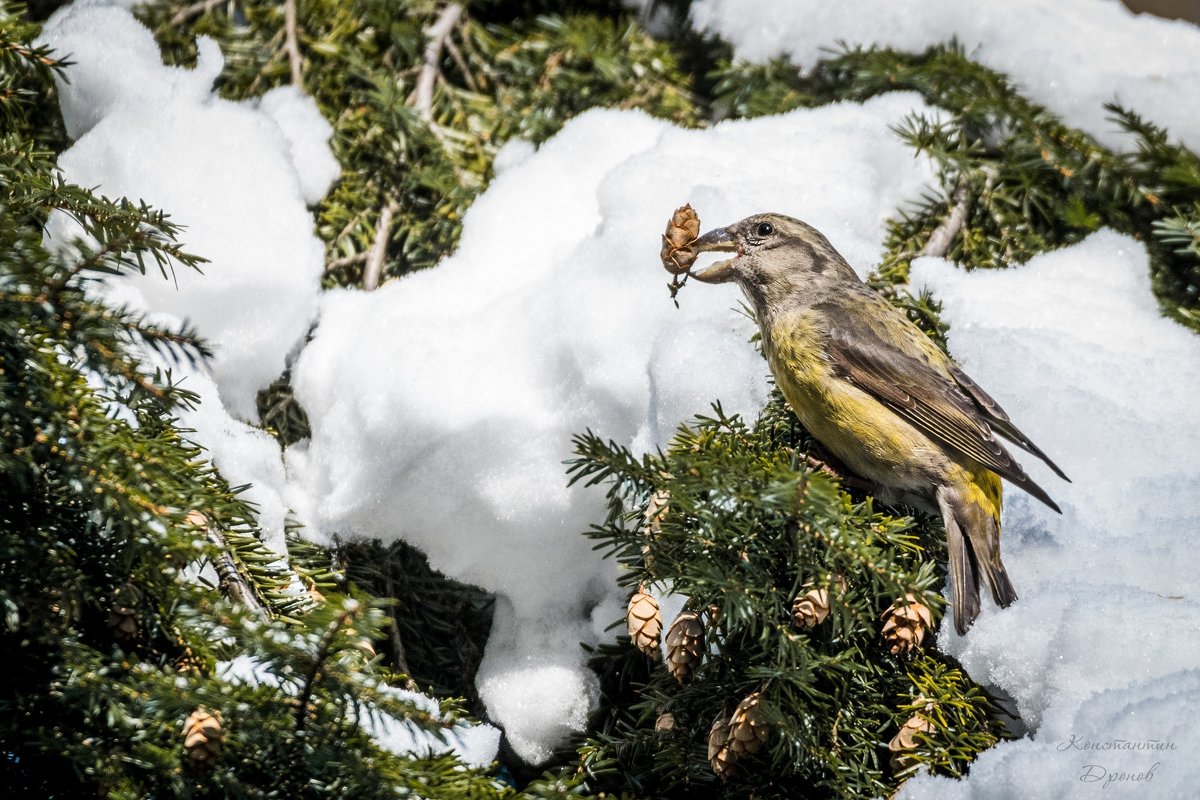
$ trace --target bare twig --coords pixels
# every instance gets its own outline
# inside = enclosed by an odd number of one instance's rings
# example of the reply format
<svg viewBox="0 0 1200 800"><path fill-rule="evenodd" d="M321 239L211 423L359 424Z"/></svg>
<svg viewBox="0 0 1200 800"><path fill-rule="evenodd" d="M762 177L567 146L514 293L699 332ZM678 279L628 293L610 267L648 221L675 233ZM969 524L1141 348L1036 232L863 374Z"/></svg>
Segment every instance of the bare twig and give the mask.
<svg viewBox="0 0 1200 800"><path fill-rule="evenodd" d="M325 272L328 274L344 268L365 262L369 254L360 252L338 258L331 261L326 265Z"/></svg>
<svg viewBox="0 0 1200 800"><path fill-rule="evenodd" d="M960 181L954 191L951 199L954 204L950 213L932 233L918 255L923 256L944 257L949 251L953 240L959 233L965 223L970 202L970 196L967 191L966 181Z"/></svg>
<svg viewBox="0 0 1200 800"><path fill-rule="evenodd" d="M427 122L432 119L433 93L436 79L440 71L441 54L446 41L463 12L463 6L455 1L445 6L435 22L423 31L428 38L423 57L423 63L412 98L413 105Z"/></svg>
<svg viewBox="0 0 1200 800"><path fill-rule="evenodd" d="M385 258L392 220L396 207L395 202L389 201L382 207L379 219L377 223L375 236L363 275L363 290L371 291L378 287Z"/></svg>
<svg viewBox="0 0 1200 800"><path fill-rule="evenodd" d="M961 177L951 197L953 204L950 213L931 234L925 245L919 252L919 256L944 257L949 251L954 239L961 231L966 221L971 202L971 197L968 191L968 181ZM996 170L992 168L984 168L985 185L981 194L986 196L991 190L997 175Z"/></svg>
<svg viewBox="0 0 1200 800"><path fill-rule="evenodd" d="M179 25L196 16L200 16L209 13L217 6L221 4L225 0L202 0L180 8L170 20L168 25L174 27Z"/></svg>
<svg viewBox="0 0 1200 800"><path fill-rule="evenodd" d="M473 91L478 92L479 86L467 65L462 53L451 37L447 37L445 41L445 47L461 73L469 88Z"/></svg>
<svg viewBox="0 0 1200 800"><path fill-rule="evenodd" d="M285 48L289 59L292 83L299 87L303 88L302 67L301 55L298 44L296 0L285 0Z"/></svg>

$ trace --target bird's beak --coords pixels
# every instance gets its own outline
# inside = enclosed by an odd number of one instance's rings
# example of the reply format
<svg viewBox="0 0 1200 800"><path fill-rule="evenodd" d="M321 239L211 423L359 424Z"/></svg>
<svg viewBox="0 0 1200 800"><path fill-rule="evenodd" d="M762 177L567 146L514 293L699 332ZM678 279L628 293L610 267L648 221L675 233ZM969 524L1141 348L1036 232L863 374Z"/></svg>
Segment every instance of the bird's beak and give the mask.
<svg viewBox="0 0 1200 800"><path fill-rule="evenodd" d="M693 245L698 253L703 252L735 252L739 251L737 239L733 232L726 228L717 228L701 236ZM702 282L713 283L722 283L732 280L735 276L733 268L736 257L713 264L701 272L692 274L694 278Z"/></svg>

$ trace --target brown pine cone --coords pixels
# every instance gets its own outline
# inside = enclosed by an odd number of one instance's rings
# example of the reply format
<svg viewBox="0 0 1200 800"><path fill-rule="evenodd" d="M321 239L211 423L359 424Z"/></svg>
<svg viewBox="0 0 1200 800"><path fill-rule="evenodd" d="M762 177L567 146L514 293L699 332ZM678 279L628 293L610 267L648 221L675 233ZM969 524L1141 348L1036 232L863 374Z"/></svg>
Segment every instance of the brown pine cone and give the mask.
<svg viewBox="0 0 1200 800"><path fill-rule="evenodd" d="M928 734L933 732L933 726L928 720L918 714L907 720L896 735L888 742L888 749L890 754L889 763L894 773L898 773L916 763L910 754L919 747L915 737L918 732Z"/></svg>
<svg viewBox="0 0 1200 800"><path fill-rule="evenodd" d="M688 203L675 211L663 237L663 244L660 255L664 268L675 276L688 271L698 256L693 244L699 236L700 226L698 216Z"/></svg>
<svg viewBox="0 0 1200 800"><path fill-rule="evenodd" d="M223 735L222 721L219 712L210 712L201 705L184 722L184 746L187 757L194 764L201 766L210 765L219 757Z"/></svg>
<svg viewBox="0 0 1200 800"><path fill-rule="evenodd" d="M648 655L655 656L659 654L659 644L662 625L660 609L657 600L647 592L644 585L639 587L630 599L627 612L627 623L628 633L634 645L640 650Z"/></svg>
<svg viewBox="0 0 1200 800"><path fill-rule="evenodd" d="M811 588L806 592L797 596L792 604L792 621L793 627L803 630L813 628L825 621L830 612L829 592L825 589Z"/></svg>
<svg viewBox="0 0 1200 800"><path fill-rule="evenodd" d="M670 627L666 637L668 669L678 682L683 683L689 680L702 659L704 646L704 629L697 611L685 610L678 615Z"/></svg>
<svg viewBox="0 0 1200 800"><path fill-rule="evenodd" d="M932 628L932 618L929 608L918 601L914 595L910 593L891 605L883 614L884 624L881 632L893 655L907 653L921 645L927 629Z"/></svg>
<svg viewBox="0 0 1200 800"><path fill-rule="evenodd" d="M736 759L729 746L729 726L723 710L714 721L709 731L707 742L707 754L710 765L716 775L723 780L729 779L736 771Z"/></svg>
<svg viewBox="0 0 1200 800"><path fill-rule="evenodd" d="M755 691L743 699L736 708L729 721L729 747L735 760L752 754L759 750L768 737L768 729L762 717L760 705L761 699L760 692Z"/></svg>

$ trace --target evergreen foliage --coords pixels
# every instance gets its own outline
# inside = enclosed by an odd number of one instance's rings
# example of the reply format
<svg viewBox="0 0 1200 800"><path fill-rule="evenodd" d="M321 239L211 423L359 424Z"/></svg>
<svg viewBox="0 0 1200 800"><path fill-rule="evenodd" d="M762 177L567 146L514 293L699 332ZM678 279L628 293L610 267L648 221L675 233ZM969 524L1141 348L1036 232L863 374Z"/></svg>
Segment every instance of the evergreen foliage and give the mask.
<svg viewBox="0 0 1200 800"><path fill-rule="evenodd" d="M954 665L928 646L912 656L891 654L881 635L881 615L894 601L910 594L929 608L941 608L941 578L934 558L944 551L939 525L877 511L870 497L852 497L809 461L816 447L777 393L753 427L717 408L679 431L666 452L637 459L626 449L591 434L579 437L573 479L608 483L609 519L589 534L625 567L622 583L666 586L708 617L706 652L691 682L680 686L664 667L622 648L610 648L598 664L607 671L610 709L603 715L597 737L581 750L595 789L671 798L701 791L705 796L812 797L885 795L921 764L959 775L976 753L995 743L1002 729L989 699ZM768 737L764 750L738 766L734 778L720 782L707 761L706 740L711 724L754 690L760 693ZM899 775L887 766L886 743L916 706L931 703L934 730ZM808 630L792 624L792 601L812 587L828 591L830 618ZM668 493L668 510L649 524L644 510L654 492ZM671 730L655 730L662 714L672 715Z"/></svg>
<svg viewBox="0 0 1200 800"><path fill-rule="evenodd" d="M190 331L155 327L128 310L106 307L87 287L104 275L193 267L202 261L175 242L179 229L161 212L127 200L113 201L63 182L33 135L57 61L27 44L31 27L0 16L0 83L5 99L6 128L0 165L0 372L0 467L6 487L0 495L0 647L9 677L0 691L0 782L8 797L294 796L359 798L414 793L429 797L490 797L504 794L503 786L449 756L414 759L381 750L363 726L383 712L437 734L453 725L459 713L452 702L435 714L390 690L362 644L382 637L383 614L372 600L335 594L318 601L317 584L330 591L332 575L297 541L287 563L261 545L252 509L221 478L173 416L196 400L147 359L153 353L166 363L204 358L206 350ZM198 708L215 711L223 727L215 763L202 762L185 741L185 723ZM54 252L42 243L42 227L51 212L68 214L81 225L74 247ZM248 681L217 667L236 657L252 659L260 678ZM235 604L202 581L212 567Z"/></svg>

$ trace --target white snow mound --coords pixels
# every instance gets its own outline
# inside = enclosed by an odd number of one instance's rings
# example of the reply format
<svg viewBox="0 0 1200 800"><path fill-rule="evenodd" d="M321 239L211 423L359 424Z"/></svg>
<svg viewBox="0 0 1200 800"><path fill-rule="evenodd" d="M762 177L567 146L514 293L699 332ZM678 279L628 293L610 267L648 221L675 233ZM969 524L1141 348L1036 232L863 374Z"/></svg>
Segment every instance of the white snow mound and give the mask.
<svg viewBox="0 0 1200 800"><path fill-rule="evenodd" d="M1200 452L1195 445L1200 419L1200 338L1161 316L1151 291L1146 253L1141 243L1105 230L1075 246L1034 258L1028 265L997 271L967 273L943 261L924 259L913 266L913 286L928 285L944 304L943 318L951 324L949 346L966 370L1002 404L1016 422L1074 481L1066 485L1031 456L1021 461L1064 509L1061 516L1009 486L1003 520L1003 559L1022 599L1006 610L987 608L965 638L943 625L938 644L960 659L973 678L1011 694L1032 736L996 746L978 757L965 781L923 777L905 783L903 798L1045 798L1106 797L1192 797L1200 771L1193 754L1200 751L1200 729L1193 723L1200 708L1200 601L1195 582L1200 570Z"/></svg>

